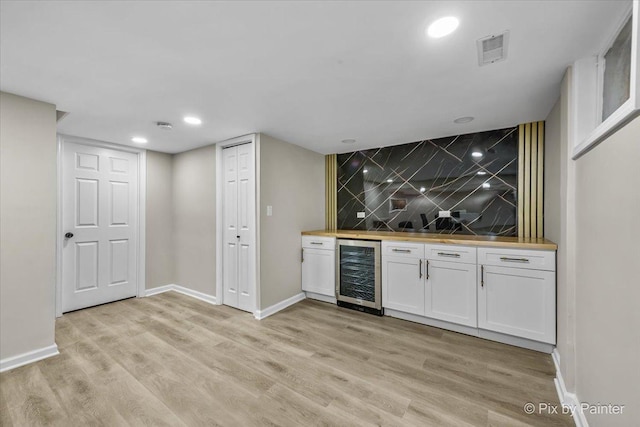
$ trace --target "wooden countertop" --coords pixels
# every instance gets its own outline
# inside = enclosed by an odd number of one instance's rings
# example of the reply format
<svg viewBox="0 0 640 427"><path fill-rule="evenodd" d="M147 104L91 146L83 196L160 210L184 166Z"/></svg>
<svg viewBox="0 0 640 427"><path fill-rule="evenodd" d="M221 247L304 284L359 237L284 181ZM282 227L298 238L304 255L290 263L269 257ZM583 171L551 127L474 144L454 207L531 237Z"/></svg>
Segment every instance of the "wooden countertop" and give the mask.
<svg viewBox="0 0 640 427"><path fill-rule="evenodd" d="M492 236L457 235L429 233L403 232L375 231L355 230L317 230L313 231L303 231L301 235L307 235L354 239L369 240L388 240L427 243L434 243L464 245L473 246L498 247L521 249L534 249L557 250L557 244L547 239Z"/></svg>

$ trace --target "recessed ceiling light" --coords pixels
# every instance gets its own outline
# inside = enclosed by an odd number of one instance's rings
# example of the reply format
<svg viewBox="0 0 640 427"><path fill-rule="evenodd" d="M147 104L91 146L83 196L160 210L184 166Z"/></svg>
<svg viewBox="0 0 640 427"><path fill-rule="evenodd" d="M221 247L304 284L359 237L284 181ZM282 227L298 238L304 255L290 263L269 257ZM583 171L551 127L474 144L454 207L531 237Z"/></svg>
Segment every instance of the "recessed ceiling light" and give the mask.
<svg viewBox="0 0 640 427"><path fill-rule="evenodd" d="M489 183L487 182L486 182L482 184L482 188L485 188L486 189L491 187Z"/></svg>
<svg viewBox="0 0 640 427"><path fill-rule="evenodd" d="M483 154L482 153L478 151L475 151L471 153L472 157L477 158L483 157Z"/></svg>
<svg viewBox="0 0 640 427"><path fill-rule="evenodd" d="M345 139L341 141L342 143L347 144L352 144L356 142L356 140L354 139Z"/></svg>
<svg viewBox="0 0 640 427"><path fill-rule="evenodd" d="M478 170L477 175L486 175L486 172L484 171L479 171Z"/></svg>
<svg viewBox="0 0 640 427"><path fill-rule="evenodd" d="M447 17L441 18L435 21L427 27L426 33L429 37L436 38L440 38L452 33L452 32L456 30L459 24L459 21L456 17Z"/></svg>
<svg viewBox="0 0 640 427"><path fill-rule="evenodd" d="M189 124L196 125L200 125L202 122L203 121L199 118L191 116L186 116L185 118L184 116L184 121Z"/></svg>
<svg viewBox="0 0 640 427"><path fill-rule="evenodd" d="M422 193L426 191L426 188L424 187L420 187L420 192Z"/></svg>
<svg viewBox="0 0 640 427"><path fill-rule="evenodd" d="M132 142L137 143L146 143L149 141L146 138L142 137L132 137L131 140Z"/></svg>
<svg viewBox="0 0 640 427"><path fill-rule="evenodd" d="M368 169L362 169L364 170L361 172L366 173L368 172Z"/></svg>
<svg viewBox="0 0 640 427"><path fill-rule="evenodd" d="M461 117L454 120L454 123L459 124L469 123L470 122L474 120L474 117L468 116L464 116L466 117Z"/></svg>
<svg viewBox="0 0 640 427"><path fill-rule="evenodd" d="M391 183L394 181L391 179L387 179L387 183Z"/></svg>

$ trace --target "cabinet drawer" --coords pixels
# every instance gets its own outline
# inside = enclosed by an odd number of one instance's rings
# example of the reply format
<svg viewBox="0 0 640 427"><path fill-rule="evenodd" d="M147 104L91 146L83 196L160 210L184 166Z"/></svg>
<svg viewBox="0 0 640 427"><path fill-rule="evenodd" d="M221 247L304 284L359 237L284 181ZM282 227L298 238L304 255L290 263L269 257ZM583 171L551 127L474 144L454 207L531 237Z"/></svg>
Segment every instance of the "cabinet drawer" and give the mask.
<svg viewBox="0 0 640 427"><path fill-rule="evenodd" d="M438 245L428 244L425 245L426 255L426 259L433 260L450 261L462 263L475 264L476 262L477 251L475 247L460 246L454 245Z"/></svg>
<svg viewBox="0 0 640 427"><path fill-rule="evenodd" d="M556 270L556 251L519 250L521 249L487 248L478 248L478 264L527 269L554 271Z"/></svg>
<svg viewBox="0 0 640 427"><path fill-rule="evenodd" d="M397 242L393 241L382 241L382 255L385 256L404 257L413 258L424 258L424 244L418 243Z"/></svg>
<svg viewBox="0 0 640 427"><path fill-rule="evenodd" d="M326 249L335 250L335 238L333 237L306 236L302 236L302 247L312 249Z"/></svg>

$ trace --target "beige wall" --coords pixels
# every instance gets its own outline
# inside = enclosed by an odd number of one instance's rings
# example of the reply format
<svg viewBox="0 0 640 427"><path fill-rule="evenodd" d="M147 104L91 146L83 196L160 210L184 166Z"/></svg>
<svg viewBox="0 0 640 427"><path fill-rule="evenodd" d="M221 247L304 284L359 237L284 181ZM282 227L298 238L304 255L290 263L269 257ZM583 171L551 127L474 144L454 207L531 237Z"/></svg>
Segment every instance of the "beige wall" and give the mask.
<svg viewBox="0 0 640 427"><path fill-rule="evenodd" d="M146 216L146 289L176 283L175 274L175 261L173 227L173 155L151 151L147 151L146 157L147 161Z"/></svg>
<svg viewBox="0 0 640 427"><path fill-rule="evenodd" d="M54 105L33 100L6 93L0 93L0 233L1 237L0 244L0 360L54 344L55 308L54 310L56 237L57 176L56 109Z"/></svg>
<svg viewBox="0 0 640 427"><path fill-rule="evenodd" d="M173 239L175 259L175 283L188 288L211 295L216 295L216 270L215 266L216 250L216 239L215 144L205 147L173 155Z"/></svg>
<svg viewBox="0 0 640 427"><path fill-rule="evenodd" d="M324 199L324 156L291 144L260 134L260 141L260 268L260 309L264 309L301 292L301 264L300 260L301 242L300 232L304 230L323 228L325 212ZM266 216L267 205L273 206L273 216Z"/></svg>
<svg viewBox="0 0 640 427"><path fill-rule="evenodd" d="M578 159L573 161L568 134L571 125L568 106L571 72L569 68L562 85L561 97L547 119L545 166L545 237L558 242L558 349L562 376L568 391L575 394L582 403L626 404L623 414L613 416L585 414L590 426L632 426L640 417L640 370L637 365L640 358L640 308L640 289L636 266L639 252L640 229L633 226L633 213L625 220L625 213L640 212L640 176L636 170L640 160L640 117L636 119Z"/></svg>
<svg viewBox="0 0 640 427"><path fill-rule="evenodd" d="M628 426L636 424L640 418L640 276L637 271L640 258L640 229L634 221L640 210L640 117L636 119L576 161L576 234L577 238L576 253L576 388L578 397L584 402L618 403L627 405L623 416L605 416L587 415L590 426Z"/></svg>

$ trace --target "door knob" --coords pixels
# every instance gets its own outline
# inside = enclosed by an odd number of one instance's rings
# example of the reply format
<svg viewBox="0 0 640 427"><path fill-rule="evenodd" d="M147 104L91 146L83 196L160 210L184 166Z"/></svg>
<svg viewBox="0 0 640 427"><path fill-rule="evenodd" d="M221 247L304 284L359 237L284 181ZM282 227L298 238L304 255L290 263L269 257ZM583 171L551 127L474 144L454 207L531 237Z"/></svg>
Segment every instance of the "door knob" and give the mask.
<svg viewBox="0 0 640 427"><path fill-rule="evenodd" d="M74 233L68 232L63 236L68 239L69 238L71 238L75 235L73 234Z"/></svg>

